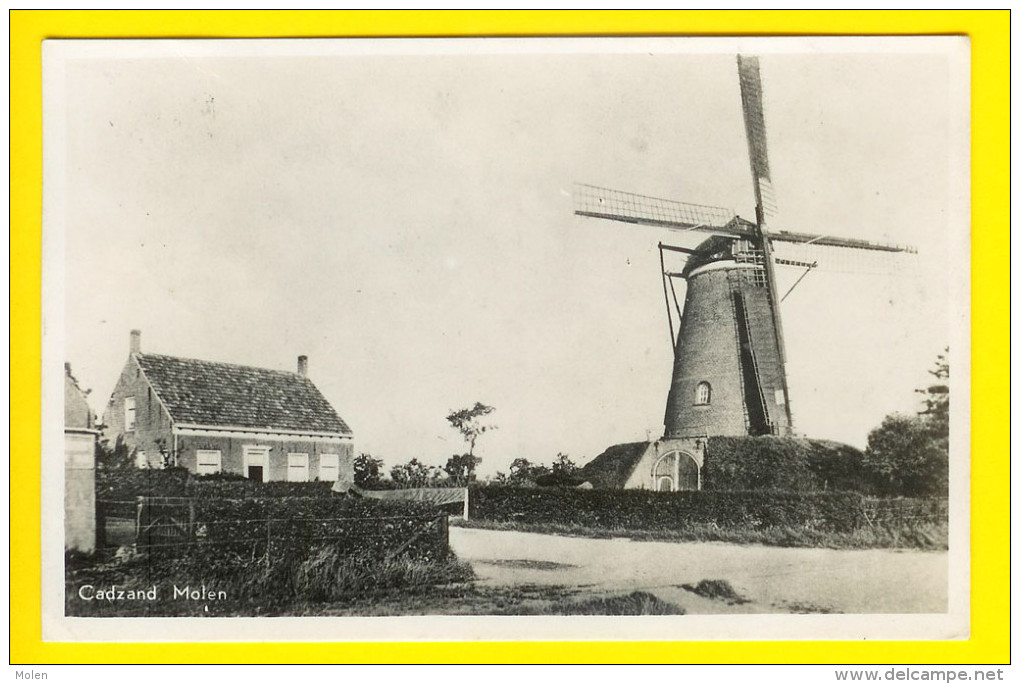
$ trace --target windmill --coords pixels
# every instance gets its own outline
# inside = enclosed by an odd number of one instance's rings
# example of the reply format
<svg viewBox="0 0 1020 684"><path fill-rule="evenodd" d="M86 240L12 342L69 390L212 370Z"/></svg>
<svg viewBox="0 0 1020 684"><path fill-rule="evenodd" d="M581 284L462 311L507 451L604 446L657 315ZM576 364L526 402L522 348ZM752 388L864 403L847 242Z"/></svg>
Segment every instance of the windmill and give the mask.
<svg viewBox="0 0 1020 684"><path fill-rule="evenodd" d="M836 264L854 260L852 255L914 253L914 248L832 236L772 230L769 223L777 214L768 158L761 81L757 57L737 56L742 106L756 205L754 222L744 219L727 209L667 200L587 185L577 185L574 192L575 214L709 236L694 248L659 243L660 265L674 357L672 380L666 405L664 440L690 452L698 452L707 436L793 435L794 427L786 370L786 357L780 303L809 272L824 265L827 255L834 271ZM780 297L775 273L777 266L805 269L790 289ZM682 309L676 291L677 279L687 284ZM684 480L674 463L675 475L669 477L672 489ZM680 269L668 269L666 256L683 261ZM700 468L696 484L700 485L701 454L689 453Z"/></svg>

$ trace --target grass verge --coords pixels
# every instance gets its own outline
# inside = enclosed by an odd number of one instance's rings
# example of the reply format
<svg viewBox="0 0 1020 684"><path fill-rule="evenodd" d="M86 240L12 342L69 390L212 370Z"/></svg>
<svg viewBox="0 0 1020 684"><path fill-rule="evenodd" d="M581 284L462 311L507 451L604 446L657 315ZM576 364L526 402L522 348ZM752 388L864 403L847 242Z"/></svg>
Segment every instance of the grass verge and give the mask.
<svg viewBox="0 0 1020 684"><path fill-rule="evenodd" d="M473 519L469 521L457 520L450 523L459 527L595 538L624 537L639 541L708 542L721 542L739 544L756 544L785 547L807 547L844 549L894 548L939 551L948 549L948 523L925 523L896 527L880 524L847 532L835 532L788 526L769 527L764 529L726 528L711 524L690 524L681 529L641 530L601 527L589 527L573 524L548 523L500 522Z"/></svg>
<svg viewBox="0 0 1020 684"><path fill-rule="evenodd" d="M580 601L559 601L543 608L539 614L550 615L625 615L631 616L642 615L683 615L686 611L677 605L664 601L649 592L636 591L626 595L593 598Z"/></svg>
<svg viewBox="0 0 1020 684"><path fill-rule="evenodd" d="M426 593L436 586L470 581L474 576L471 566L451 554L441 559L371 559L365 556L342 556L335 548L325 546L314 549L304 558L282 559L270 565L262 559L240 562L223 554L217 567L210 562L202 566L203 558L172 558L144 554L120 553L109 559L69 555L65 560L65 614L70 616L103 617L251 616L301 614L301 606L332 602L342 603L389 593L412 595Z"/></svg>
<svg viewBox="0 0 1020 684"><path fill-rule="evenodd" d="M67 615L93 617L209 617L479 615L503 616L524 615L682 615L683 609L642 591L624 596L587 597L579 587L525 585L511 586L481 586L468 579L472 574L467 563L454 559L424 568L419 564L389 561L373 570L354 559L335 558L329 553L315 554L299 566L302 570L295 576L296 593L284 597L270 592L262 594L241 594L221 583L168 578L169 569L156 567L162 560L127 554L101 562L89 557L69 558L65 583ZM98 592L113 592L113 599L95 598ZM128 592L141 593L144 597L127 598ZM206 594L196 599L189 596L195 591ZM174 595L187 587L189 595ZM92 599L83 599L79 593L86 587L84 594ZM147 598L154 590L155 599Z"/></svg>

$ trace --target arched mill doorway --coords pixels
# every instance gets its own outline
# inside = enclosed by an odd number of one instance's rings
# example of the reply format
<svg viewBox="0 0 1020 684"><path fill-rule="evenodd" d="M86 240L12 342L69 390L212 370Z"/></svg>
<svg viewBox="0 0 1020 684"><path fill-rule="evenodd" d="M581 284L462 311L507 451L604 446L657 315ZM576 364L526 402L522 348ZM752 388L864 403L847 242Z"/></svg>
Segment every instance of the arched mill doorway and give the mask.
<svg viewBox="0 0 1020 684"><path fill-rule="evenodd" d="M674 451L663 455L654 464L652 474L653 485L656 491L687 491L700 489L700 469L693 456L686 452Z"/></svg>

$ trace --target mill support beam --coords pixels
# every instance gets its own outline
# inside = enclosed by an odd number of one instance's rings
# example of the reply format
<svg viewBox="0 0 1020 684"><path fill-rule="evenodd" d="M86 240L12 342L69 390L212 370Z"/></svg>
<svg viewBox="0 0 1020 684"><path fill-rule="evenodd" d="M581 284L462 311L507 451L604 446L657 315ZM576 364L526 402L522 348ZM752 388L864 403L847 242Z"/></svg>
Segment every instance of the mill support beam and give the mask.
<svg viewBox="0 0 1020 684"><path fill-rule="evenodd" d="M676 342L677 338L674 329L672 319L672 315L669 304L669 297L667 289L667 277L664 263L663 246L660 242L659 246L660 266L662 277L664 300L669 321L670 339L670 346L675 349Z"/></svg>

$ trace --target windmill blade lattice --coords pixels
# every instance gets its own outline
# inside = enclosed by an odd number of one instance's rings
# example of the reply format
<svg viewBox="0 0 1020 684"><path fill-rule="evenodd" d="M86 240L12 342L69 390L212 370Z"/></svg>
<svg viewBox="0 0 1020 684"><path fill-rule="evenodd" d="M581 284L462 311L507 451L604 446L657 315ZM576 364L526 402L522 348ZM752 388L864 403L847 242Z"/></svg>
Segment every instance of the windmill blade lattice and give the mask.
<svg viewBox="0 0 1020 684"><path fill-rule="evenodd" d="M575 184L573 194L575 214L585 216L702 232L717 232L723 234L734 234L725 227L735 216L734 210L718 207L681 202L583 184Z"/></svg>
<svg viewBox="0 0 1020 684"><path fill-rule="evenodd" d="M738 55L738 71L743 113L753 180L757 203L765 217L771 219L777 217L778 211L768 158L768 151L764 113L763 95L758 58L751 56Z"/></svg>
<svg viewBox="0 0 1020 684"><path fill-rule="evenodd" d="M917 260L913 257L917 251L909 247L898 251L862 247L840 247L811 243L789 242L774 240L773 245L777 266L788 266L787 262L796 262L796 265L816 263L815 270L833 273L848 273L873 276L912 276L917 274Z"/></svg>

